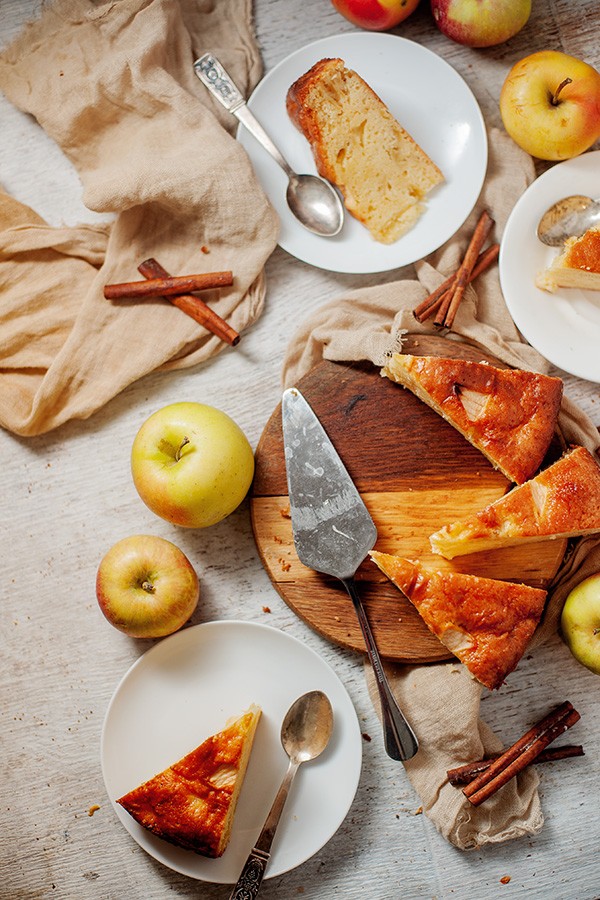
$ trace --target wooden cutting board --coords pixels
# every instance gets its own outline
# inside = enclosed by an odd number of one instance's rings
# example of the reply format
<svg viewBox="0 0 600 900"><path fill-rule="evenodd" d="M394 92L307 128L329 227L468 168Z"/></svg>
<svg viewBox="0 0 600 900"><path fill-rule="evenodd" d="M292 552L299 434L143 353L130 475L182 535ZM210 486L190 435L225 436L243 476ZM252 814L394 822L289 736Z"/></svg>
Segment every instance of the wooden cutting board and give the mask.
<svg viewBox="0 0 600 900"><path fill-rule="evenodd" d="M377 550L417 559L440 568L546 587L558 569L566 549L566 541L542 541L511 548L459 557L450 562L431 552L428 536L441 526L476 511L503 495L510 485L456 430L407 390L380 375L377 368L369 364L341 364L323 361L302 379L297 385L313 408L345 464L373 518L378 531ZM256 449L256 471L251 499L252 524L260 557L276 589L288 605L315 630L340 645L364 652L364 643L351 602L340 582L305 567L296 556L290 518L279 404L267 424ZM446 659L452 656L424 624L412 605L369 559L362 564L356 577L381 655L391 660L417 663ZM481 351L437 336L409 336L403 351L422 355L455 356L477 360L484 358Z"/></svg>

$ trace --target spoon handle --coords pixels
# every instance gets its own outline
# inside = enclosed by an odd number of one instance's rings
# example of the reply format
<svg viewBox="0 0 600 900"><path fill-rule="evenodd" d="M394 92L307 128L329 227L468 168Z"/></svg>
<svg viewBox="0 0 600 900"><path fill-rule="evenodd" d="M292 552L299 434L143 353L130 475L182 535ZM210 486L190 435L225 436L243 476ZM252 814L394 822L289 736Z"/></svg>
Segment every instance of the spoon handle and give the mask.
<svg viewBox="0 0 600 900"><path fill-rule="evenodd" d="M244 97L224 68L212 54L206 53L194 62L194 69L197 76L217 100L243 124L254 137L274 159L289 177L293 172L277 147L247 106Z"/></svg>
<svg viewBox="0 0 600 900"><path fill-rule="evenodd" d="M387 680L371 628L353 578L341 579L353 603L365 641L369 659L373 667L380 699L384 733L384 743L386 751L389 757L398 761L408 760L414 756L418 749L418 741L412 729L400 709L392 693Z"/></svg>
<svg viewBox="0 0 600 900"><path fill-rule="evenodd" d="M290 760L286 773L273 803L262 830L255 844L248 857L236 884L228 900L249 900L257 896L261 884L270 858L270 850L280 818L292 784L300 763Z"/></svg>

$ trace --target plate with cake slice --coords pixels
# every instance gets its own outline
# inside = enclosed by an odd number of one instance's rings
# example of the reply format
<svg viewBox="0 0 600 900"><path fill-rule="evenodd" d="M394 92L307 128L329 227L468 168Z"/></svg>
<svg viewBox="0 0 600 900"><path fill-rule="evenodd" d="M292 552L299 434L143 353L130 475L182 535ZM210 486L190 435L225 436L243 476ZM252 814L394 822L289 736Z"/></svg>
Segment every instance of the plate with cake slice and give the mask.
<svg viewBox="0 0 600 900"><path fill-rule="evenodd" d="M530 344L552 363L567 373L600 384L600 289L590 289L595 282L600 288L600 271L595 280L588 266L578 272L563 248L548 247L537 238L536 229L541 216L551 205L567 196L579 194L600 198L600 151L590 151L570 160L555 165L534 181L517 202L507 222L501 244L499 263L500 282L507 306L517 327ZM600 270L600 258L595 265Z"/></svg>
<svg viewBox="0 0 600 900"><path fill-rule="evenodd" d="M322 690L333 707L334 729L330 743L321 756L301 769L284 809L265 876L274 877L292 869L320 850L339 828L353 801L361 771L362 741L358 720L348 693L329 665L305 644L273 627L243 621L217 621L186 628L152 646L127 672L116 689L106 713L101 741L101 761L106 789L117 816L129 835L151 856L173 870L199 880L218 883L235 883L262 827L289 762L280 742L280 726L291 703L309 690Z"/></svg>
<svg viewBox="0 0 600 900"><path fill-rule="evenodd" d="M487 168L487 134L479 106L463 78L439 56L415 42L390 34L359 32L325 38L309 44L284 59L266 75L249 98L248 105L297 173L320 173L335 185L344 199L346 214L343 230L334 237L320 237L306 230L293 216L286 203L287 176L242 125L238 130L238 138L248 152L262 185L281 219L280 246L298 259L326 270L348 273L374 273L395 269L415 262L437 249L459 229L477 201Z"/></svg>

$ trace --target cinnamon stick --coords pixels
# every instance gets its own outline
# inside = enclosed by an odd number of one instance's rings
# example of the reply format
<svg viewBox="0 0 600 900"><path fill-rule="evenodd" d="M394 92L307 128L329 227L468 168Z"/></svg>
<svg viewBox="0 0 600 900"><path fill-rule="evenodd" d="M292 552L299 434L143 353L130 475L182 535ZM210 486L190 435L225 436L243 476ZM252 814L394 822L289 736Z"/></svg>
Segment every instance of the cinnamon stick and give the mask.
<svg viewBox="0 0 600 900"><path fill-rule="evenodd" d="M447 771L448 782L454 786L461 786L469 783L476 777L488 769L491 763L498 758L499 754L491 757L462 765ZM541 751L533 761L535 764L554 761L583 756L584 752L582 745L565 745L555 748L549 748Z"/></svg>
<svg viewBox="0 0 600 900"><path fill-rule="evenodd" d="M427 319L435 312L439 310L444 294L450 290L455 284L458 271L447 277L431 294L430 294L414 308L413 314L418 321L422 323ZM468 283L470 283L489 267L496 259L499 253L500 247L499 243L494 243L479 254L477 261L469 277Z"/></svg>
<svg viewBox="0 0 600 900"><path fill-rule="evenodd" d="M233 285L233 273L229 271L216 272L178 276L152 277L144 281L109 284L104 287L104 298L109 299L140 299L161 296L169 297L196 291L229 286Z"/></svg>
<svg viewBox="0 0 600 900"><path fill-rule="evenodd" d="M491 762L489 767L463 788L463 793L474 806L481 804L536 759L540 752L554 740L577 722L581 716L567 700L556 708L533 727L495 760Z"/></svg>
<svg viewBox="0 0 600 900"><path fill-rule="evenodd" d="M444 315L442 317L440 309L433 323L447 328L451 328L463 295L480 252L492 228L494 221L488 212L484 209L478 221L461 264L457 272L456 279L452 289L452 296Z"/></svg>
<svg viewBox="0 0 600 900"><path fill-rule="evenodd" d="M170 302L208 330L233 347L239 343L240 335L222 318L198 297L185 293L167 297ZM138 269L143 276L149 279L164 278L170 278L168 272L152 257L139 264Z"/></svg>

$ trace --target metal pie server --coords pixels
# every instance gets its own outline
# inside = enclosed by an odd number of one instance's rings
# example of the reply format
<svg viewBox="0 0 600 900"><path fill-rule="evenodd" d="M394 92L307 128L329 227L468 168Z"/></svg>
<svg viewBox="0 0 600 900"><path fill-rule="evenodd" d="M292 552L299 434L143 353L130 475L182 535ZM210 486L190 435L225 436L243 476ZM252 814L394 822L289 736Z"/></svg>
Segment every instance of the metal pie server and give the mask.
<svg viewBox="0 0 600 900"><path fill-rule="evenodd" d="M381 704L385 748L388 755L394 760L409 760L419 750L416 736L398 706L387 681L380 657L354 578L357 569L375 543L377 536L376 527L350 476L316 415L299 390L291 387L282 394L282 422L291 518L296 551L301 562L316 571L336 577L343 583L353 603L376 679Z"/></svg>

